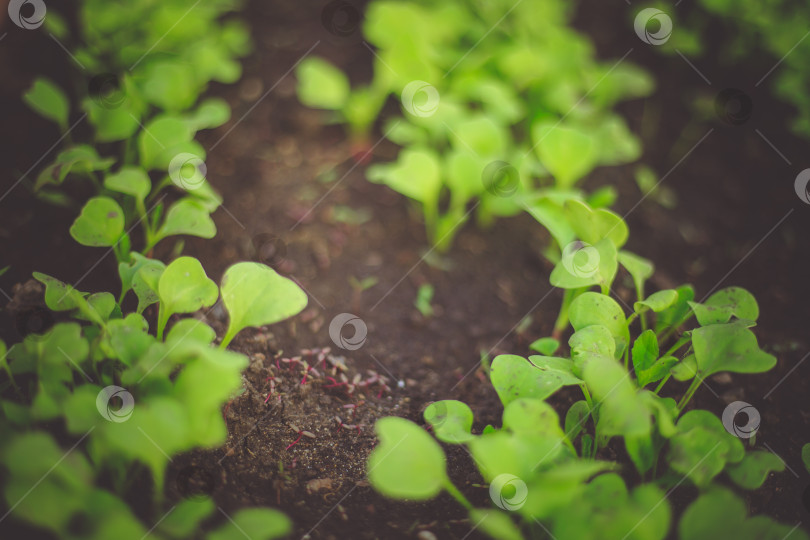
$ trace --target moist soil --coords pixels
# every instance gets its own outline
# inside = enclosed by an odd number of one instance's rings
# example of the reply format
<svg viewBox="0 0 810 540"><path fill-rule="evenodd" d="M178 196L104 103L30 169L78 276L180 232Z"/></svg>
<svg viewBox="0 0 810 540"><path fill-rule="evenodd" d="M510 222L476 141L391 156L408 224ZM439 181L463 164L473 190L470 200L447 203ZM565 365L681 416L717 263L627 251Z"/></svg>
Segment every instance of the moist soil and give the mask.
<svg viewBox="0 0 810 540"><path fill-rule="evenodd" d="M298 104L292 68L306 53L326 57L361 82L369 77L372 54L356 32L340 38L327 29L318 10L291 3L250 2L244 17L252 27L256 50L244 61L244 78L235 86L214 86L210 93L225 98L234 108L233 118L226 126L199 136L207 151L208 178L224 196L224 207L213 216L219 232L213 240L187 239L184 252L200 258L210 277L218 281L227 266L241 260L260 260L295 279L309 294L308 309L291 321L240 334L231 347L250 356L244 391L223 409L230 434L224 447L175 457L165 487L170 500L208 493L227 514L246 506L275 506L295 522L295 537L342 538L479 538L459 505L445 494L427 503L394 502L378 496L365 480L365 460L375 444L373 421L396 414L423 424L421 413L429 402L449 398L466 401L475 412L475 432L498 422L502 409L481 368L481 358L504 353L528 354L528 343L550 334L562 296L547 283L551 266L540 254L549 239L543 228L527 216L501 220L487 230L466 224L448 254L429 250L419 215L402 196L365 181L356 150L339 126L323 126L324 115ZM765 513L791 525L809 520L808 477L801 464L800 445L810 441L806 320L809 260L805 255L810 209L795 196L792 180L803 167L806 143L785 130L793 111L754 83L778 60L758 53L731 70L716 58L730 29L718 25L703 57L691 60L702 76L677 55L665 56L637 39L631 28L632 11L587 0L577 10L576 25L594 40L597 54L608 63L626 57L655 75L658 90L649 98L622 104L621 110L645 145L644 162L656 170L678 201L670 210L640 191L633 179L634 167L599 168L585 182L586 190L612 184L620 192L615 209L630 222L629 249L656 262L652 290L693 282L698 298L732 283L750 289L760 301L759 342L779 360L767 375L716 375L696 394L693 405L721 414L727 403L743 399L758 408L762 422L756 445L782 456L788 470L770 477L761 490L745 495L752 513ZM3 294L15 298L2 313L2 337L10 343L50 322L37 306L36 290L22 285L36 269L93 291L116 287L113 256L76 245L66 232L75 210L39 203L23 183L0 203L0 241L11 268L0 280ZM37 72L64 79L70 60L43 35L13 31L0 46L3 129L3 186L11 186L57 139L59 134L20 105L18 96ZM487 489L463 447L445 447L451 479L478 507L489 504ZM753 113L741 125L730 125L713 113L715 95L728 86L741 89L753 99ZM349 330L337 344L329 337L330 322L341 313L355 314L367 327L366 341L356 348ZM414 305L420 285L433 285L432 316L425 316ZM682 486L669 497L677 513L695 496L694 489ZM620 447L610 447L603 457L622 460L628 482L639 481ZM628 275L620 274L613 294L625 303L633 302ZM384 140L374 147L372 160L391 160L398 149ZM221 331L226 313L217 306L199 315ZM577 396L563 391L550 400L561 414ZM679 394L685 389L669 382L668 391ZM83 188L72 187L71 195L80 200ZM358 281L374 284L362 291Z"/></svg>

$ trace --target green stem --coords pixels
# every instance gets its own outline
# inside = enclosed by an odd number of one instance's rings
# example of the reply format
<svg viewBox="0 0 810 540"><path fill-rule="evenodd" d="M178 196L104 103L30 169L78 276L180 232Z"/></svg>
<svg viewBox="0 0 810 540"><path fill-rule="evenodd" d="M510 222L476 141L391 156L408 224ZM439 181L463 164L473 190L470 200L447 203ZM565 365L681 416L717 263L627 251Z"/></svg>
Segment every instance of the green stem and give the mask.
<svg viewBox="0 0 810 540"><path fill-rule="evenodd" d="M468 510L472 510L473 506L456 487L448 478L443 485L444 489L452 496L463 506Z"/></svg>
<svg viewBox="0 0 810 540"><path fill-rule="evenodd" d="M678 328L684 324L694 315L691 310L679 321L678 321L668 328L668 330L659 338L659 342L663 342L667 340Z"/></svg>
<svg viewBox="0 0 810 540"><path fill-rule="evenodd" d="M568 314L570 305L576 294L576 289L565 289L560 311L554 325L552 335L555 339L559 339L559 338L568 325L569 319Z"/></svg>
<svg viewBox="0 0 810 540"><path fill-rule="evenodd" d="M594 407L592 399L592 398L585 384L579 384L580 387L591 412L593 415Z"/></svg>
<svg viewBox="0 0 810 540"><path fill-rule="evenodd" d="M668 374L664 377L656 388L654 392L657 396L658 395L660 391L666 383L671 377L671 373L669 374Z"/></svg>
<svg viewBox="0 0 810 540"><path fill-rule="evenodd" d="M677 406L678 416L691 399L693 395L701 384L702 380L699 375L696 375L683 397L681 399Z"/></svg>
<svg viewBox="0 0 810 540"><path fill-rule="evenodd" d="M691 341L691 336L683 336L671 347L665 352L663 356L670 356L684 345Z"/></svg>
<svg viewBox="0 0 810 540"><path fill-rule="evenodd" d="M224 349L227 347L238 332L237 331L233 331L231 327L229 327L219 346L220 349Z"/></svg>
<svg viewBox="0 0 810 540"><path fill-rule="evenodd" d="M170 313L164 309L163 303L160 303L158 316L157 335L157 339L163 341L163 336L164 330L170 316Z"/></svg>

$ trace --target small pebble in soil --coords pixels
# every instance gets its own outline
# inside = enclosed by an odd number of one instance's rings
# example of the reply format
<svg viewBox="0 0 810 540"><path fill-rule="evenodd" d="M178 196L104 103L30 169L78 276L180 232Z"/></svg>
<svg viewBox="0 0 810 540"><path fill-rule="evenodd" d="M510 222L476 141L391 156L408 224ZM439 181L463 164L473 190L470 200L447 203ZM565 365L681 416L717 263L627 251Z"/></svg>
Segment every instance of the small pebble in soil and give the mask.
<svg viewBox="0 0 810 540"><path fill-rule="evenodd" d="M436 535L429 531L420 531L417 536L419 540L437 540L437 539Z"/></svg>

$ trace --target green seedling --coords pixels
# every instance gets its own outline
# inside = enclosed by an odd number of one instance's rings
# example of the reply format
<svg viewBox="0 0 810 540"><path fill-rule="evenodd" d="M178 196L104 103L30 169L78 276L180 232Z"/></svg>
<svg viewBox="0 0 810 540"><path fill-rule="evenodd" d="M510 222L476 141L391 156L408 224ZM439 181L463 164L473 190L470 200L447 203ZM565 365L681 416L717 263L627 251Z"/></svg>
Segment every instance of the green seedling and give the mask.
<svg viewBox="0 0 810 540"><path fill-rule="evenodd" d="M650 77L626 63L612 67L595 62L586 41L566 27L570 15L560 2L553 5L534 0L517 7L499 1L484 9L464 0L454 0L433 6L415 2L374 1L368 7L364 27L365 38L375 49L374 77L368 85L353 87L345 74L321 58L305 58L296 69L299 99L306 105L331 112L327 121L344 122L363 162L372 148L370 130L390 95L400 102L402 114L384 119L383 136L403 147L395 163L375 164L366 171L369 180L383 184L413 200L422 211L429 239L440 250L448 249L456 233L474 211L480 225L490 225L496 217L514 216L527 208L527 203L537 198L586 197L576 186L595 166L631 162L640 156L640 145L620 117L609 110L618 100L646 95L653 89ZM595 205L613 200L607 190L590 200ZM467 43L482 43L470 50Z"/></svg>
<svg viewBox="0 0 810 540"><path fill-rule="evenodd" d="M718 291L702 303L692 302L692 289L687 286L640 297L629 316L613 298L597 292L583 291L570 302L569 321L574 331L569 340L570 356L534 356L500 355L493 360L488 374L504 408L502 428L489 426L478 435L473 430L473 412L460 401L438 401L425 408L424 417L440 442L467 445L482 476L489 484L493 504L520 517L520 537L542 537L547 530L559 538L615 538L664 539L670 530L672 514L663 492L686 479L702 490L710 489L721 474L738 487L750 490L759 488L771 473L784 471L784 462L770 452L759 450L747 452L741 440L728 432L717 416L705 410L684 410L703 379L717 372L758 373L773 368L776 358L760 350L750 329L759 313L755 299L747 291L734 287ZM599 459L614 437L623 440L625 451L644 483L629 491L619 474L600 474L619 465ZM430 451L409 447L407 457L392 453L384 465L387 470L400 471L422 465L421 451L443 466L432 443ZM584 399L570 405L563 423L545 400L564 387L579 388ZM388 446L383 444L374 451L377 459L369 462L369 478L376 489L393 498L409 498L390 486L399 479L372 473ZM687 516L706 505L705 494L692 505L678 526L683 538L710 538L705 531L686 533L704 525ZM512 537L516 524L496 517L484 531L494 538ZM692 382L678 400L660 394L672 375ZM650 270L645 262L633 259L626 263L640 293ZM776 537L788 529L763 517L756 534ZM680 326L690 320L683 307L696 317L699 326L673 339L670 325ZM444 484L440 475L418 498L434 497ZM656 325L636 331L635 320L654 315ZM559 349L559 344L548 338L532 348ZM400 438L418 428L403 419L395 419L404 428Z"/></svg>
<svg viewBox="0 0 810 540"><path fill-rule="evenodd" d="M432 317L434 313L433 307L431 304L434 292L434 287L430 284L421 284L418 289L416 298L414 305L424 318L428 318Z"/></svg>
<svg viewBox="0 0 810 540"><path fill-rule="evenodd" d="M274 270L262 264L246 262L233 265L224 274L221 285L223 302L229 313L229 326L221 344L222 348L226 347L237 333L249 326L257 327L272 324L296 315L306 307L308 300L306 293L293 281L277 274Z"/></svg>

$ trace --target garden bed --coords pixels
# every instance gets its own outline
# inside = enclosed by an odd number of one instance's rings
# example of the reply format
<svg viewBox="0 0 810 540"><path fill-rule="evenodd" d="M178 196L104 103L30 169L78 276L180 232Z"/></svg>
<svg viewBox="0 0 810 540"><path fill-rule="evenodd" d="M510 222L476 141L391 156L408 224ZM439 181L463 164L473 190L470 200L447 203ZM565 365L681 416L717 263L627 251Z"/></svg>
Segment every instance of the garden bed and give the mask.
<svg viewBox="0 0 810 540"><path fill-rule="evenodd" d="M296 538L413 538L423 530L442 538L477 538L465 511L446 495L427 503L398 503L378 495L366 481L366 459L376 443L372 425L381 416L403 416L422 424L422 410L431 401L456 398L469 404L476 417L475 431L498 422L503 408L480 366L481 354L524 353L533 340L551 333L562 294L547 284L552 265L539 255L549 236L528 216L500 220L489 230L466 225L448 254L439 254L426 246L423 230L404 199L385 187L367 183L341 128L321 126L321 114L298 103L291 68L312 48L358 79L367 76L372 52L358 40L336 38L325 30L317 13L293 5L277 6L255 2L245 11L256 43L239 84L214 89L235 111L229 124L202 135L209 180L224 197L224 208L213 216L219 233L212 241L188 240L185 251L201 260L214 281L235 261L257 259L296 279L310 297L304 314L264 331L244 332L231 347L250 356L245 392L225 408L229 437L223 448L175 457L169 468L166 491L171 499L206 492L227 512L249 505L281 508L294 521ZM797 451L808 440L810 363L802 363L807 345L808 258L802 255L810 212L794 195L792 183L805 143L786 134L783 123L791 112L760 88L753 94L755 115L743 126L727 126L711 115L698 122L691 113L694 96L713 98L719 89L757 80L775 61L763 55L731 73L711 64L698 66L713 82L709 87L680 57L662 57L642 48L632 31L615 31L627 22L622 10L591 1L581 3L576 24L594 40L600 58L619 58L632 48L632 60L652 72L659 84L656 95L624 105L622 112L644 141L644 161L667 175L665 183L678 197L677 207L668 210L638 191L630 167L599 168L586 182L589 188L610 184L620 191L615 209L630 224L629 248L651 259L658 270L651 284L658 290L692 282L699 297L732 282L757 294L762 311L758 342L779 358L775 370L758 376L719 374L697 393L694 404L720 415L728 402L742 400L755 404L762 416L759 440L787 461L788 470L767 480L762 489L747 495L751 513L764 513L792 525L810 517L807 499L808 480ZM0 282L6 292L36 269L74 283L87 272L84 288L106 290L112 257L95 267L99 252L68 244L69 211L55 211L18 190L3 204L0 231L15 264ZM21 132L3 134L6 160L25 170L50 144L29 113L4 107ZM462 447L447 447L450 478L476 504L488 501L487 487ZM330 321L340 313L354 313L368 325L367 341L357 350L341 350L329 336ZM53 51L53 44L2 43L6 73L39 50ZM422 284L434 286L433 317L425 317L414 304ZM225 313L215 306L203 316L216 330L225 331ZM614 293L631 305L632 282L622 273ZM682 486L671 497L677 514L695 493ZM385 141L375 148L373 159L394 158L397 148ZM549 401L562 411L576 398L564 392ZM289 359L302 355L317 372L312 375ZM373 278L376 284L361 292L351 279ZM7 312L2 337L15 341ZM763 134L794 164L789 166L763 139ZM360 383L349 393L339 374ZM619 461L629 463L620 446L613 450ZM267 242L275 243L276 253L267 257ZM19 88L5 87L3 94L19 94ZM638 481L630 470L627 483Z"/></svg>

